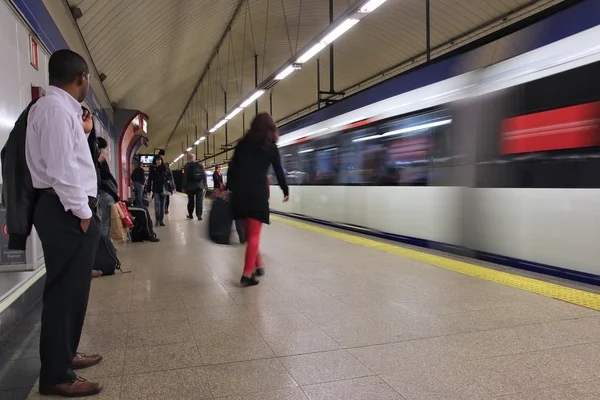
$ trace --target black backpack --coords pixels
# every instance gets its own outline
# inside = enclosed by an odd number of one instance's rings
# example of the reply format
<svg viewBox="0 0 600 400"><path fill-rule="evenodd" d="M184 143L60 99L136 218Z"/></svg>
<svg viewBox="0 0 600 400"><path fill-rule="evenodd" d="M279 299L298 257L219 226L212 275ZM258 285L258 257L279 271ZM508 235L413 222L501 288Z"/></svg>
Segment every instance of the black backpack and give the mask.
<svg viewBox="0 0 600 400"><path fill-rule="evenodd" d="M101 236L99 242L95 260L93 269L101 271L103 276L114 275L116 269L123 273L130 272L121 270L121 263L117 256L115 248L107 237Z"/></svg>
<svg viewBox="0 0 600 400"><path fill-rule="evenodd" d="M190 179L196 182L205 180L204 179L205 172L201 164L197 162L193 162L191 166L190 171Z"/></svg>

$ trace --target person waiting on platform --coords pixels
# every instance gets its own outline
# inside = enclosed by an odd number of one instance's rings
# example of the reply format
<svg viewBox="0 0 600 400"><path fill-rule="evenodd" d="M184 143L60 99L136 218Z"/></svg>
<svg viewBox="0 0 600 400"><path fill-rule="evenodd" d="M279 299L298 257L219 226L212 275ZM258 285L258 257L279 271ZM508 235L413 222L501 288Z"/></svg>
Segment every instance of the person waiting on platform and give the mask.
<svg viewBox="0 0 600 400"><path fill-rule="evenodd" d="M234 219L240 219L244 221L247 243L243 274L239 283L243 286L251 286L260 283L255 277L264 275L264 267L259 253L260 233L263 222L269 224L269 188L266 180L268 168L272 166L277 177L278 183L284 195L284 202L289 201L289 191L276 142L278 135L277 128L271 116L267 113L260 113L253 120L249 130L237 145L228 172L228 187L232 193L231 199Z"/></svg>
<svg viewBox="0 0 600 400"><path fill-rule="evenodd" d="M214 186L213 187L213 191L217 191L222 190L224 189L224 185L223 178L221 172L221 167L217 166L214 173L213 174L213 182Z"/></svg>
<svg viewBox="0 0 600 400"><path fill-rule="evenodd" d="M145 172L140 163L139 162L137 166L133 171L131 176L131 180L133 184L134 194L134 205L138 207L144 207L145 205L143 201L144 187L146 183Z"/></svg>
<svg viewBox="0 0 600 400"><path fill-rule="evenodd" d="M46 275L43 297L40 337L40 353L41 363L39 389L40 395L55 395L69 397L81 397L97 394L103 389L101 384L88 381L77 376L74 370L89 367L102 361L102 356L77 353L86 313L90 289L93 264L100 235L99 224L95 216L98 191L98 175L83 126L83 111L80 104L86 97L89 87L90 72L86 61L79 55L69 50L60 50L53 53L48 61L49 85L46 95L38 100L30 109L27 120L25 150L26 165L31 175L31 184L37 191L37 200L32 207L34 225L41 241L45 260ZM9 191L16 186L14 182L6 182L5 178L7 205L7 223L20 222L11 201L17 196ZM10 240L19 240L20 233L14 235L9 230ZM23 178L19 184L24 191L27 184Z"/></svg>
<svg viewBox="0 0 600 400"><path fill-rule="evenodd" d="M196 215L198 220L202 220L203 206L204 197L207 186L207 179L205 170L203 165L195 159L195 154L189 153L187 157L189 162L184 167L182 187L188 197L188 203L187 208L188 212L187 219L193 219L194 207L196 210Z"/></svg>
<svg viewBox="0 0 600 400"><path fill-rule="evenodd" d="M100 164L100 183L98 201L98 207L101 223L101 235L107 238L110 243L111 221L111 206L115 204L119 199L117 182L110 170L108 162L109 155L108 150L108 142L103 138L98 136L97 141L101 153L98 160Z"/></svg>
<svg viewBox="0 0 600 400"><path fill-rule="evenodd" d="M173 178L170 169L165 164L161 156L158 155L154 157L153 164L150 169L147 187L147 191L153 194L155 208L156 226L165 226L164 222L165 208L167 196L172 192L173 182Z"/></svg>

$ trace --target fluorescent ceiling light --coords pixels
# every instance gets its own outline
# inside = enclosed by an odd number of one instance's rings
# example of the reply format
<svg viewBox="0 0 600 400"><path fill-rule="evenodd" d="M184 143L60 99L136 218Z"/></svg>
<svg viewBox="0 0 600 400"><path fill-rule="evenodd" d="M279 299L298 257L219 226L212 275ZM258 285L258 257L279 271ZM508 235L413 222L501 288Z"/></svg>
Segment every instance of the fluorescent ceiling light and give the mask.
<svg viewBox="0 0 600 400"><path fill-rule="evenodd" d="M412 126L388 132L381 135L373 135L365 137L354 139L353 142L358 142L381 138L401 134L409 133L417 131L431 128L449 124L453 121L450 119L445 119L447 120L442 120L430 123Z"/></svg>
<svg viewBox="0 0 600 400"><path fill-rule="evenodd" d="M214 132L227 123L227 120L224 119L220 121L208 132Z"/></svg>
<svg viewBox="0 0 600 400"><path fill-rule="evenodd" d="M194 145L198 145L201 142L205 140L205 137L200 137L200 138L195 141L197 142L194 142Z"/></svg>
<svg viewBox="0 0 600 400"><path fill-rule="evenodd" d="M348 125L361 120L366 119L366 117L360 117L350 120L346 121L342 123L341 123L331 126L331 128L335 128L343 126Z"/></svg>
<svg viewBox="0 0 600 400"><path fill-rule="evenodd" d="M255 92L239 106L242 108L244 108L248 106L253 102L256 100L266 92L263 90L259 90Z"/></svg>
<svg viewBox="0 0 600 400"><path fill-rule="evenodd" d="M186 150L186 152L190 152L193 148L192 147L188 147Z"/></svg>
<svg viewBox="0 0 600 400"><path fill-rule="evenodd" d="M301 154L313 152L316 149L312 148L308 148L310 149L306 149L299 151L298 150L298 154Z"/></svg>
<svg viewBox="0 0 600 400"><path fill-rule="evenodd" d="M354 26L354 25L360 21L357 19L349 18L344 21L324 38L322 41L326 45L330 44L344 33Z"/></svg>
<svg viewBox="0 0 600 400"><path fill-rule="evenodd" d="M243 111L243 108L239 107L235 109L230 113L230 114L226 116L225 120L229 121L242 111Z"/></svg>
<svg viewBox="0 0 600 400"><path fill-rule="evenodd" d="M292 65L290 65L276 76L275 79L276 80L282 80L292 73L293 71L297 69Z"/></svg>
<svg viewBox="0 0 600 400"><path fill-rule="evenodd" d="M387 0L370 0L364 5L360 8L359 13L367 14L372 12L385 2Z"/></svg>
<svg viewBox="0 0 600 400"><path fill-rule="evenodd" d="M317 54L323 49L327 46L327 43L321 42L319 42L312 47L297 59L297 62L302 64L307 62L308 61Z"/></svg>

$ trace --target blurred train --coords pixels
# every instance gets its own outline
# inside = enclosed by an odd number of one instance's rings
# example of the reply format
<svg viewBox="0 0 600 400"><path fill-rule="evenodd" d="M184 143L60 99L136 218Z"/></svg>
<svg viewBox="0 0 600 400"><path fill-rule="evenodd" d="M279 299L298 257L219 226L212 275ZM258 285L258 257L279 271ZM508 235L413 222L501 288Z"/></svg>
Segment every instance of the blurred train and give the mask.
<svg viewBox="0 0 600 400"><path fill-rule="evenodd" d="M444 77L432 83L326 118L312 118L315 122L283 132L279 143L284 169L291 188L291 202L277 202L278 189L273 186L271 206L274 211L413 244L459 253L486 260L591 283L600 284L600 26L582 27L581 31L492 65ZM419 79L415 74L407 73L402 80ZM276 177L270 172L271 185L276 185Z"/></svg>

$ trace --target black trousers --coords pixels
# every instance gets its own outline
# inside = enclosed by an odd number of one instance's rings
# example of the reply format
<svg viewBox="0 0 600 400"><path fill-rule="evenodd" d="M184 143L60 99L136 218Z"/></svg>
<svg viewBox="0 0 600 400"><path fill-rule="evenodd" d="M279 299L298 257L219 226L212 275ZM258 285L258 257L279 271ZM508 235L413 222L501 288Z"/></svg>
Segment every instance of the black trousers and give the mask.
<svg viewBox="0 0 600 400"><path fill-rule="evenodd" d="M34 215L34 224L41 241L46 265L46 277L43 298L40 345L40 357L41 361L40 384L58 384L74 380L76 375L71 368L79 343L86 313L90 290L92 269L100 235L99 223L94 216L86 233L81 230L80 219L65 210L57 195L42 194L36 205Z"/></svg>
<svg viewBox="0 0 600 400"><path fill-rule="evenodd" d="M199 219L202 216L203 210L204 192L201 188L196 190L186 192L188 199L188 203L187 207L189 216L193 216L194 210L196 208L196 215Z"/></svg>

